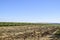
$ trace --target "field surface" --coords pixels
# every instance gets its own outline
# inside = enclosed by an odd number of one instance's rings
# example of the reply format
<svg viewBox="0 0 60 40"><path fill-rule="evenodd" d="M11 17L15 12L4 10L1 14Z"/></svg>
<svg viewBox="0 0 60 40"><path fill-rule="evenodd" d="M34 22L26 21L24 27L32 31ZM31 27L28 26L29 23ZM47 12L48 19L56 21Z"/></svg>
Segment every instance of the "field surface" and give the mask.
<svg viewBox="0 0 60 40"><path fill-rule="evenodd" d="M43 24L39 23L41 24L37 23L14 23L4 22L0 22L0 40L60 40L60 24Z"/></svg>

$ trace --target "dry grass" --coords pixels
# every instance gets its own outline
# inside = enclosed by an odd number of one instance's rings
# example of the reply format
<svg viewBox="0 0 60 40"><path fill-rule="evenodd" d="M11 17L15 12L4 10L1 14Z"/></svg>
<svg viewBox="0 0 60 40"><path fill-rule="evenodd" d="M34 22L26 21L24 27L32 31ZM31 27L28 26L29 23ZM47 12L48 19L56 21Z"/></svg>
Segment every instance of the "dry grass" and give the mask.
<svg viewBox="0 0 60 40"><path fill-rule="evenodd" d="M45 36L52 34L53 32L56 31L57 29L60 29L58 27L44 27L44 26L37 26L37 25L25 25L25 26L15 26L13 27L11 26L11 27L0 27L0 40L50 40L50 39L48 39L48 37ZM45 37L46 37L46 38ZM47 38L47 39L46 38Z"/></svg>

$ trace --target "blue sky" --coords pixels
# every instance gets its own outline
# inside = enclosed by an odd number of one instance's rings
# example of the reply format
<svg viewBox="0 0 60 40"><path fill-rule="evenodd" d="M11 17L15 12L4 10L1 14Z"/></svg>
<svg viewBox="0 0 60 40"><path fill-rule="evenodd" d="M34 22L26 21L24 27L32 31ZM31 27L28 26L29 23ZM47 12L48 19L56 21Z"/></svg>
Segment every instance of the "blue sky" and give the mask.
<svg viewBox="0 0 60 40"><path fill-rule="evenodd" d="M37 22L50 23L60 23L60 0L0 0L0 22Z"/></svg>

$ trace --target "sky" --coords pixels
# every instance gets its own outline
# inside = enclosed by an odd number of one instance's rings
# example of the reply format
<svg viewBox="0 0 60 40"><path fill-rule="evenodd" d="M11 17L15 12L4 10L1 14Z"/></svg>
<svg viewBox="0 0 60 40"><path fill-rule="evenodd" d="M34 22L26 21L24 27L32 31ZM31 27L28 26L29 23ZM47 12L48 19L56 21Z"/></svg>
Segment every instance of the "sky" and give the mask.
<svg viewBox="0 0 60 40"><path fill-rule="evenodd" d="M0 0L0 22L33 22L46 23L60 23L60 0Z"/></svg>

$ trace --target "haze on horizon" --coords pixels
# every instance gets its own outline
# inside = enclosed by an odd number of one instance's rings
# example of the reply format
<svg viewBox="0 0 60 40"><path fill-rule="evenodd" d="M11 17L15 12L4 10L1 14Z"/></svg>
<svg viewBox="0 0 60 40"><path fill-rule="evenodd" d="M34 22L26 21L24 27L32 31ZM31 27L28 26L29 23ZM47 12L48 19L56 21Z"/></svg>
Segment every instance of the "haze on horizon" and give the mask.
<svg viewBox="0 0 60 40"><path fill-rule="evenodd" d="M37 22L40 23L38 22L45 23L60 23L60 0L0 0L0 22Z"/></svg>

